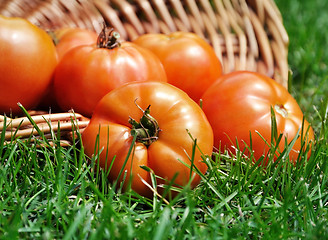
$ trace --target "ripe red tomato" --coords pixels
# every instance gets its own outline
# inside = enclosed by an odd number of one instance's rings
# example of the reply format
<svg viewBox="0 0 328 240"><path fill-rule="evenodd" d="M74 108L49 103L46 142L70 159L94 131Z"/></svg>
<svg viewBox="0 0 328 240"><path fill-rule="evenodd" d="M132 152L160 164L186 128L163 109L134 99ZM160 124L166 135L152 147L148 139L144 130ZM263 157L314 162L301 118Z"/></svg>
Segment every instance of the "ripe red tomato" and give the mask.
<svg viewBox="0 0 328 240"><path fill-rule="evenodd" d="M73 49L65 54L56 69L54 79L54 84L56 99L60 107L64 110L68 110L72 108L76 111L87 116L91 116L93 110L99 100L110 91L126 83L136 81L167 81L164 69L158 58L150 51L130 42L124 42L119 45L115 34L109 33L109 35L103 33L100 37L97 45L90 45L80 46Z"/></svg>
<svg viewBox="0 0 328 240"><path fill-rule="evenodd" d="M187 128L193 138L197 139L198 148L195 149L193 164L204 174L208 166L203 162L200 150L206 155L211 155L213 146L213 135L211 127L200 107L181 90L167 83L159 82L140 82L138 83L129 83L110 92L98 103L88 127L82 132L82 138L84 149L87 155L91 157L95 154L95 145L102 149L99 160L100 167L108 169L114 160L109 176L110 181L115 181L118 177L133 139L132 131L138 132L138 136L131 155L124 168L126 177L124 184L125 188L132 176L132 189L144 196L150 196L152 192L141 180L141 178L151 185L150 174L140 167L145 166L151 168L156 175L169 181L178 173L175 184L182 186L188 183L189 179L193 178L191 187L197 186L201 178L195 173L191 174L190 170L185 164L190 166L193 153L193 139L188 135ZM163 183L159 178L158 184ZM99 133L99 143L97 139ZM119 179L122 180L123 174Z"/></svg>
<svg viewBox="0 0 328 240"><path fill-rule="evenodd" d="M15 115L20 113L20 109L17 104L19 102L27 109L34 107L41 99L50 82L55 68L57 64L57 57L55 47L51 39L46 32L24 19L18 18L11 18L0 16L0 93L0 113L7 113L11 112Z"/></svg>
<svg viewBox="0 0 328 240"><path fill-rule="evenodd" d="M198 103L202 95L209 86L221 75L222 69L221 63L217 57L212 47L204 40L196 34L184 32L175 32L168 35L162 34L148 34L142 35L135 40L134 43L149 49L159 57L165 69L169 83L185 91L192 99Z"/></svg>
<svg viewBox="0 0 328 240"><path fill-rule="evenodd" d="M48 32L52 38L55 44L59 62L65 54L72 49L79 46L85 45L96 44L98 35L93 31L87 29L77 28L63 28ZM38 109L49 110L51 107L52 112L61 111L57 103L54 91L54 84L52 80L48 88L44 97L38 106Z"/></svg>
<svg viewBox="0 0 328 240"><path fill-rule="evenodd" d="M203 109L213 129L214 135L214 143L215 147L222 151L226 149L233 152L235 151L237 140L240 150L244 150L245 146L251 146L256 160L260 159L262 155L266 157L270 149L265 142L271 145L271 107L274 111L277 125L277 135L282 134L284 136L280 142L278 151L282 152L285 148L285 136L289 144L296 137L299 130L302 126L303 114L295 99L289 94L287 90L270 78L253 72L241 71L224 75L215 82L203 95ZM308 122L304 120L303 136L297 139L289 156L291 161L296 162L301 148L302 138L306 139L307 144L314 139L314 133ZM250 142L250 135L252 140ZM304 133L308 130L307 134Z"/></svg>
<svg viewBox="0 0 328 240"><path fill-rule="evenodd" d="M97 33L93 31L88 29L76 28L64 28L56 30L51 34L56 45L57 54L59 59L62 59L63 55L73 48L78 46L85 45L96 44L98 35L97 34Z"/></svg>

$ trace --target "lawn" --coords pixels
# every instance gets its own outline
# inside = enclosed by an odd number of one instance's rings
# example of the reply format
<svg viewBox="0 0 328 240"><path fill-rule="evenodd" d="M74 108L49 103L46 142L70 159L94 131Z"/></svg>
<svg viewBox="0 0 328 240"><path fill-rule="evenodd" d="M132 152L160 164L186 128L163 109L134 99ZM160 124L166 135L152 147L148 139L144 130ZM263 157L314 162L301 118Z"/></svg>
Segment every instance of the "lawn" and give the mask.
<svg viewBox="0 0 328 240"><path fill-rule="evenodd" d="M246 161L241 154L231 157L224 154L215 154L212 161L207 162L209 169L200 185L195 189L184 189L178 198L168 202L158 197L148 199L138 196L132 192L121 193L119 189L115 192L102 173L94 174L89 165L77 138L77 144L70 147L34 147L19 140L5 146L1 135L0 142L0 238L9 239L170 239L328 239L328 132L327 128L328 64L328 32L326 28L328 24L328 2L320 0L305 1L299 0L275 0L283 16L285 26L290 36L289 64L293 73L290 91L299 103L307 118L313 125L317 140L310 159L299 163L296 167L282 161L275 166L270 164L266 170L255 167Z"/></svg>

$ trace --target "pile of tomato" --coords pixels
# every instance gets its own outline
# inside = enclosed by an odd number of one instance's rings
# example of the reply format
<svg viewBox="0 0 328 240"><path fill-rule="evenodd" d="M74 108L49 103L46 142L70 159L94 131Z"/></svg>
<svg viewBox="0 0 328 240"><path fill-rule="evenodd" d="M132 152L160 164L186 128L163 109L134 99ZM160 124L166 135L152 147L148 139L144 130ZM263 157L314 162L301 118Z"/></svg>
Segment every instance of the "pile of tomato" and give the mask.
<svg viewBox="0 0 328 240"><path fill-rule="evenodd" d="M67 111L71 109L92 119L82 134L83 149L90 159L95 158L101 167L107 171L110 181L124 181L124 188L131 188L141 195L150 196L156 191L163 193L166 184L180 187L190 184L191 189L200 182L200 173L204 174L207 170L206 161L210 161L213 151L231 153L241 152L254 163L266 166L269 160L286 160L295 163L305 154L298 154L307 150L309 158L314 137L314 133L309 123L304 119L302 111L295 100L286 89L270 78L255 72L237 71L227 74L222 74L221 63L211 46L200 37L192 33L176 32L168 35L162 34L145 34L132 41L120 41L118 32L106 27L98 34L90 30L75 28L60 29L53 32L47 32L24 19L0 17L0 113L20 115L19 101L26 109L50 108L60 111Z"/></svg>

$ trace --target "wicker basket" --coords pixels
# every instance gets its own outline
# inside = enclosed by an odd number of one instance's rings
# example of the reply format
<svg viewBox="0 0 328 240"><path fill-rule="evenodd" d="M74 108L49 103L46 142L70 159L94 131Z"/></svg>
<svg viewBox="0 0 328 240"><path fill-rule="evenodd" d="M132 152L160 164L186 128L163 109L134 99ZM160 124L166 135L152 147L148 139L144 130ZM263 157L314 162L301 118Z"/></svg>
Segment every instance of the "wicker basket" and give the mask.
<svg viewBox="0 0 328 240"><path fill-rule="evenodd" d="M4 143L9 142L13 139L19 138L28 140L33 143L39 144L38 140L43 140L45 137L50 145L54 144L55 139L57 138L61 146L66 146L70 145L73 140L73 135L76 129L82 130L89 124L89 119L82 116L82 115L70 112L66 113L57 113L49 114L38 111L28 111L29 117L10 118L0 115L0 132L5 130L4 137ZM5 125L1 123L6 123L6 128Z"/></svg>
<svg viewBox="0 0 328 240"><path fill-rule="evenodd" d="M100 32L104 22L116 29L124 40L132 40L143 33L155 32L167 33L179 30L184 31L194 32L208 41L214 48L223 65L223 72L226 73L237 70L248 70L260 72L271 77L287 88L288 74L288 67L287 56L289 39L282 22L282 18L278 9L273 0L165 0L3 0L0 4L0 15L22 17L47 30L70 26L74 26L91 29ZM76 124L82 123L80 129L84 127L87 120L77 118ZM55 119L59 120L67 123L67 119ZM0 116L0 125L3 117ZM45 124L44 121L37 124Z"/></svg>

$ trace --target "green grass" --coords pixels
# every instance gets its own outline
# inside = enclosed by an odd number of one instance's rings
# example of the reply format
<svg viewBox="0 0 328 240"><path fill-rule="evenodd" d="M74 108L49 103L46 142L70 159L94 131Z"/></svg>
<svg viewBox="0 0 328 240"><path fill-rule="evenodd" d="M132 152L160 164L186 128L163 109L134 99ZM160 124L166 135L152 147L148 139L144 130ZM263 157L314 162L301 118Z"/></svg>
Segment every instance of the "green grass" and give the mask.
<svg viewBox="0 0 328 240"><path fill-rule="evenodd" d="M194 190L184 189L179 198L166 202L156 196L152 199L141 198L132 192L116 193L106 180L104 173L92 171L78 143L70 147L39 147L18 140L1 148L0 210L1 216L0 231L5 239L181 239L255 239L260 237L264 239L280 238L285 239L320 239L328 234L328 229L326 224L328 195L327 180L327 160L328 148L323 144L317 144L308 162L304 162L304 156L296 168L283 159L269 166L264 170L255 166L238 154L233 157L215 154L212 161L207 160L209 170L198 187Z"/></svg>
<svg viewBox="0 0 328 240"><path fill-rule="evenodd" d="M283 17L284 23L290 37L289 52L289 64L293 74L292 82L291 83L292 87L291 92L300 105L307 118L313 125L317 132L321 130L321 120L316 112L325 110L327 106L328 88L327 82L328 78L328 51L326 51L328 44L328 32L325 30L328 24L328 2L317 0L310 1L292 0L275 0Z"/></svg>
<svg viewBox="0 0 328 240"><path fill-rule="evenodd" d="M328 144L328 131L325 126L327 115L327 82L328 70L326 65L328 58L327 46L328 32L324 28L328 25L326 1L276 0L283 16L286 28L290 36L289 62L293 73L292 87L291 92L300 104L306 116L313 124L318 139L308 162L304 161L304 155L297 167L293 167L286 161L279 161L276 166L270 164L266 170L255 167L240 154L232 157L225 155L214 155L212 161L207 161L209 170L198 187L193 190L185 188L180 197L167 203L156 196L152 199L141 198L132 192L121 193L113 190L102 172L95 174L88 164L78 139L76 144L70 147L37 147L19 140L5 146L2 134L0 138L0 237L6 239L168 239L328 239Z"/></svg>

